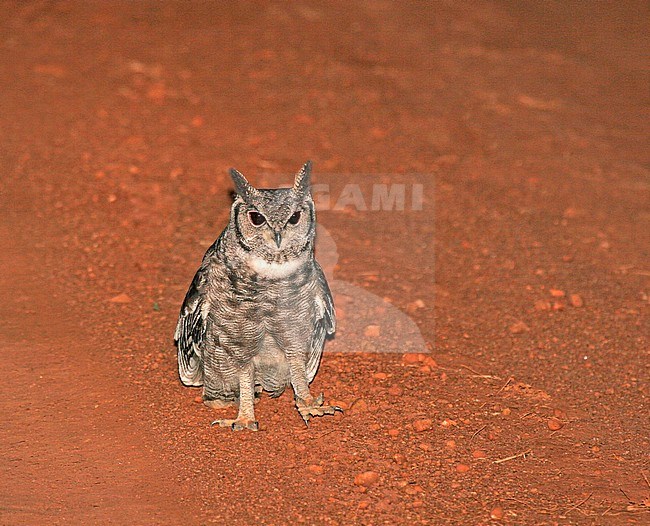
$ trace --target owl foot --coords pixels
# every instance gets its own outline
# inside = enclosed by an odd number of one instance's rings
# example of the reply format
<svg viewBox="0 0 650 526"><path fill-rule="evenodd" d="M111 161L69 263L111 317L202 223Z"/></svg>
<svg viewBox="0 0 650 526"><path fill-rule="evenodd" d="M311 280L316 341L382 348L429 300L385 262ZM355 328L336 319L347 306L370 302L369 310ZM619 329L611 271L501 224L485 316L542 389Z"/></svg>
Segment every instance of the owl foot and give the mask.
<svg viewBox="0 0 650 526"><path fill-rule="evenodd" d="M220 427L230 427L234 431L240 431L246 429L254 431L259 431L259 424L257 421L248 419L239 418L237 419L228 419L216 420L211 423L211 427L217 425Z"/></svg>
<svg viewBox="0 0 650 526"><path fill-rule="evenodd" d="M337 411L342 412L344 411L338 406L331 406L323 405L324 400L324 396L322 392L317 398L311 397L311 402L300 398L296 398L296 405L300 414L306 425L309 425L309 421L312 417L328 415L334 415Z"/></svg>

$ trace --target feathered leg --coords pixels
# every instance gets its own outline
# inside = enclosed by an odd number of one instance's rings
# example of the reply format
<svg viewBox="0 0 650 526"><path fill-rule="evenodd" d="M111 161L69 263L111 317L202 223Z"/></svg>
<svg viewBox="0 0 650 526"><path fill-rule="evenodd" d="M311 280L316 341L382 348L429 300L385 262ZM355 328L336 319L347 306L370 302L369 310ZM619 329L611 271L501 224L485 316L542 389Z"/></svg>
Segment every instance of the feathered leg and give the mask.
<svg viewBox="0 0 650 526"><path fill-rule="evenodd" d="M233 420L229 419L217 420L212 423L212 425L218 425L221 427L229 427L236 431L247 429L255 431L259 430L259 423L255 420L254 409L255 388L254 383L254 365L251 361L239 372L239 408L237 418Z"/></svg>

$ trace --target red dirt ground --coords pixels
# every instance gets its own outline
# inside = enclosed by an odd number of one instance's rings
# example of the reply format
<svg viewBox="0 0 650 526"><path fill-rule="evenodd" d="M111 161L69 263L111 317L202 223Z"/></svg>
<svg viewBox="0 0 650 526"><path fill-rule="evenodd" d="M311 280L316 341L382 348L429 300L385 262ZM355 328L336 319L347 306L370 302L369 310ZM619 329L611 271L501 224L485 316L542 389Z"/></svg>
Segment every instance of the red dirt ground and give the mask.
<svg viewBox="0 0 650 526"><path fill-rule="evenodd" d="M648 7L646 2L268 2L3 2L0 26L0 189L2 197L0 306L2 351L0 524L647 524L650 519L648 298L650 210L648 166ZM258 184L287 178L308 158L315 162L315 182L328 184L335 198L346 183L358 183L366 197L373 182L424 185L423 211L324 210L318 215L338 248L337 281L375 296L380 337L342 331L326 352L314 389L348 408L345 414L303 426L287 392L278 401L264 397L257 406L261 433L236 433L208 426L217 413L194 401L199 393L178 383L172 335L182 297L206 247L226 224L230 201L227 168L234 165ZM380 320L389 304L410 315L423 335L434 361L411 363L399 353L353 352L379 345L395 351L401 336ZM342 325L352 327L357 315L338 294ZM354 478L369 470L375 483L357 486ZM110 302L123 293L130 302Z"/></svg>

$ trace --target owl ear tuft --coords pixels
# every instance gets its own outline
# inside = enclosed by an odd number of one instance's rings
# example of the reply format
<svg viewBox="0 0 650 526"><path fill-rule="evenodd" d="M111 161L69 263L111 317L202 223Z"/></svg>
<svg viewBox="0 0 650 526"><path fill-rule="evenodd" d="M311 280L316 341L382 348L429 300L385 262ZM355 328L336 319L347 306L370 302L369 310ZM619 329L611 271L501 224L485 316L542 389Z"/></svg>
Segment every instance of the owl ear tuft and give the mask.
<svg viewBox="0 0 650 526"><path fill-rule="evenodd" d="M311 161L307 161L295 177L293 191L300 196L304 196L308 194L310 190L310 182L312 162Z"/></svg>
<svg viewBox="0 0 650 526"><path fill-rule="evenodd" d="M258 193L257 189L252 186L240 172L233 168L231 168L229 172L232 179L234 183L236 193L246 201L253 197Z"/></svg>

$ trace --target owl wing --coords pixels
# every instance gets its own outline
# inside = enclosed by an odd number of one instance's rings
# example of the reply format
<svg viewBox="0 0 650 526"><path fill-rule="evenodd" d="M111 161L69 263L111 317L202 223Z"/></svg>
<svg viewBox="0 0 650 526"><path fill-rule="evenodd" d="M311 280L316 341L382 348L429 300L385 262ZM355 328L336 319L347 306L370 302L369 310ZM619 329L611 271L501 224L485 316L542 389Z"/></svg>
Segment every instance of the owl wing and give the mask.
<svg viewBox="0 0 650 526"><path fill-rule="evenodd" d="M336 322L334 305L332 295L322 270L318 264L314 262L316 266L316 279L317 283L316 306L316 313L311 340L310 353L307 360L306 369L308 381L312 381L317 371L322 353L326 336L334 334L336 327Z"/></svg>
<svg viewBox="0 0 650 526"><path fill-rule="evenodd" d="M203 369L202 365L203 357L202 345L205 338L207 327L207 315L210 309L210 304L207 289L211 260L215 249L213 245L206 253L201 266L196 273L184 299L174 337L177 347L179 376L184 385L197 387L203 385Z"/></svg>

